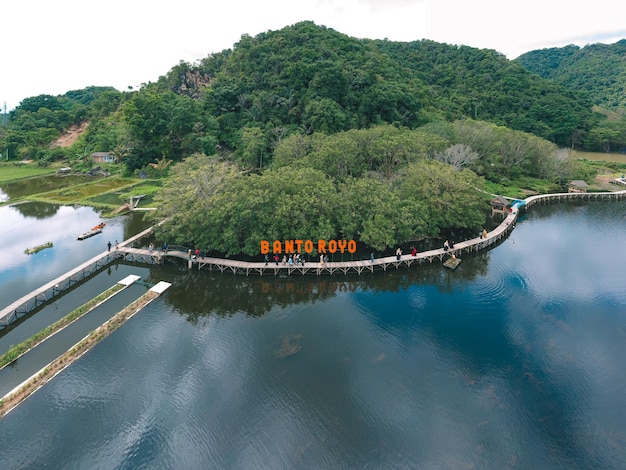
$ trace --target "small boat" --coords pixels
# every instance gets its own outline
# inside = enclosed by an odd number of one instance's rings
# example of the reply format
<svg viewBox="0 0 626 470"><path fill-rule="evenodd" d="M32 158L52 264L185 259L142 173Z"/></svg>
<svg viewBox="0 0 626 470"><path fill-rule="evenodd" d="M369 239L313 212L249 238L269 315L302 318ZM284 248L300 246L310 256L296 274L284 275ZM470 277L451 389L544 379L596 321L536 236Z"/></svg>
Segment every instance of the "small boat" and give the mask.
<svg viewBox="0 0 626 470"><path fill-rule="evenodd" d="M106 224L106 223L102 222L104 223L101 223L93 227L91 230L100 230L104 228Z"/></svg>
<svg viewBox="0 0 626 470"><path fill-rule="evenodd" d="M83 240L87 238L91 237L102 232L102 228L95 227L90 230L89 231L82 234L77 237L78 240Z"/></svg>

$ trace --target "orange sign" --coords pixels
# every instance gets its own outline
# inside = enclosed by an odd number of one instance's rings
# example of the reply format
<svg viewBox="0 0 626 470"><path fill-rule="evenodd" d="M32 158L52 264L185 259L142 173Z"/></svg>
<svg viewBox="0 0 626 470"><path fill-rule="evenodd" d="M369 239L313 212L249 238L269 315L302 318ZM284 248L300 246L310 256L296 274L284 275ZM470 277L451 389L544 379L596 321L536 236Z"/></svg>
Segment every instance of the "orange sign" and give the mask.
<svg viewBox="0 0 626 470"><path fill-rule="evenodd" d="M316 243L311 240L275 240L270 246L270 242L266 240L262 240L260 244L261 254L267 254L271 251L275 254L311 253L316 250L319 253L334 253L338 252L343 253L347 251L349 253L355 253L357 248L356 240L318 240Z"/></svg>

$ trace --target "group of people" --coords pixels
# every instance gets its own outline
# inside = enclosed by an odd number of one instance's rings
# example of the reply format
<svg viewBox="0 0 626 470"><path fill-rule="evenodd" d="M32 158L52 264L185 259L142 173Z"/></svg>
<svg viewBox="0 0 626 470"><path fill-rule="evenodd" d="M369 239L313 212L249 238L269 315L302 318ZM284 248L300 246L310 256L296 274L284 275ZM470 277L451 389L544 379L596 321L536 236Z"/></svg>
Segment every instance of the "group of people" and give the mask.
<svg viewBox="0 0 626 470"><path fill-rule="evenodd" d="M196 259L200 258L204 259L204 252L201 252L198 247L197 249L196 247L195 251L192 251L192 249L188 249L188 255L189 259Z"/></svg>
<svg viewBox="0 0 626 470"><path fill-rule="evenodd" d="M415 257L416 256L418 251L416 247L412 245L410 248L411 256ZM399 246L396 251L396 258L397 260L401 260L402 252L402 250ZM373 253L371 259L373 263Z"/></svg>
<svg viewBox="0 0 626 470"><path fill-rule="evenodd" d="M288 258L287 255L283 255L282 260L282 265L287 265L291 266L301 264L303 267L305 263L305 259L299 254L290 254ZM276 265L278 266L281 261L280 255L275 254L273 258ZM266 254L264 258L266 267L269 262L269 255Z"/></svg>

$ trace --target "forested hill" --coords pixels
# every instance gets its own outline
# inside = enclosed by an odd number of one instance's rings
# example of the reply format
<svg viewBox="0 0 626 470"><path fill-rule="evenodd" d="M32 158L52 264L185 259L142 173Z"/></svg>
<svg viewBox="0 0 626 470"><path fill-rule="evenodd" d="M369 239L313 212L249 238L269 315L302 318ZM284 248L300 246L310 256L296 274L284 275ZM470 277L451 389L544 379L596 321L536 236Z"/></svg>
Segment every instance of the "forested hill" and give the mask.
<svg viewBox="0 0 626 470"><path fill-rule="evenodd" d="M309 131L335 132L352 128L362 128L381 123L394 123L413 128L433 120L470 117L533 133L562 145L569 145L574 131L591 127L590 104L563 87L538 77L495 51L453 46L427 41L405 43L356 39L310 22L304 22L275 31L271 31L252 37L244 35L232 50L208 57L196 66L181 64L170 71L165 80L172 91L198 96L199 84L208 83L207 96L211 111L223 121L245 125L254 122L301 126Z"/></svg>
<svg viewBox="0 0 626 470"><path fill-rule="evenodd" d="M196 152L213 154L216 147L226 150L245 167L264 166L270 163L277 143L290 134L327 134L385 124L414 129L429 123L470 118L531 133L562 146L602 149L626 145L626 133L612 129L594 133L599 117L592 112L592 103L566 87L532 73L495 51L442 44L431 41L399 42L353 38L312 22L303 22L275 31L269 31L253 37L245 35L232 48L213 54L193 64L182 62L174 66L154 83L145 84L139 91L119 92L113 89L92 87L55 97L44 95L26 99L10 115L9 129L0 128L0 145L14 158L33 158L43 162L77 156L88 151L114 151L131 171L145 167L162 158L176 162ZM49 145L71 125L89 123L87 130L72 149L55 148Z"/></svg>
<svg viewBox="0 0 626 470"><path fill-rule="evenodd" d="M530 71L574 90L584 92L598 105L617 112L623 116L626 112L626 38L613 44L591 44L582 48L572 45L559 48L551 48L532 51L519 56L516 61Z"/></svg>
<svg viewBox="0 0 626 470"><path fill-rule="evenodd" d="M591 124L590 103L582 97L555 83L544 80L493 50L472 48L467 46L453 46L426 40L406 43L383 41L373 41L378 50L385 53L404 68L422 79L428 86L438 110L446 112L446 117L469 117L532 133L561 145L570 145L576 129L588 129Z"/></svg>

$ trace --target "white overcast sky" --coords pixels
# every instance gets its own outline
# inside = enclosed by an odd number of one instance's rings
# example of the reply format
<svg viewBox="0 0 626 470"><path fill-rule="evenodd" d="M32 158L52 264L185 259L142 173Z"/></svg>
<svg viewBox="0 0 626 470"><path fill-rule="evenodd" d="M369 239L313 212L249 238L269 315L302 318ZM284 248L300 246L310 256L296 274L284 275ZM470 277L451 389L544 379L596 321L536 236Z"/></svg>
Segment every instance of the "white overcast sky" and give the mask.
<svg viewBox="0 0 626 470"><path fill-rule="evenodd" d="M89 86L112 86L120 90L155 81L181 60L192 63L214 52L233 47L243 34L253 35L270 30L276 30L300 21L310 20L353 37L405 41L428 39L444 43L494 49L512 59L529 50L575 44L581 46L598 42L609 44L626 37L626 2L615 0L527 0L523 1L483 0L309 0L187 0L183 1L145 0L0 0L0 26L2 41L0 48L0 104L10 111L25 98L42 94L59 95Z"/></svg>

